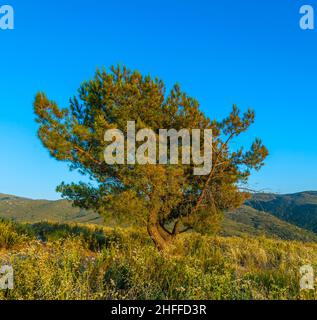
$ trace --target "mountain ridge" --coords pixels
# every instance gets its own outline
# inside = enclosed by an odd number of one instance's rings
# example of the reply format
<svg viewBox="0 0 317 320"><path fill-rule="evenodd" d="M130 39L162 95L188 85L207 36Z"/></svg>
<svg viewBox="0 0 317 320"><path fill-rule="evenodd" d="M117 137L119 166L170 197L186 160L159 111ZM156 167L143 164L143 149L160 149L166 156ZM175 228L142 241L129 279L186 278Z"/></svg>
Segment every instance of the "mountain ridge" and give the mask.
<svg viewBox="0 0 317 320"><path fill-rule="evenodd" d="M248 205L257 210L264 211L269 213L280 219L316 233L317 231L317 191L307 191L305 192L300 192L292 194L287 194L283 195L266 193L267 194L253 194L251 198L245 203Z"/></svg>
<svg viewBox="0 0 317 320"><path fill-rule="evenodd" d="M250 200L247 201L245 205L235 211L225 213L224 218L221 224L220 234L226 236L241 236L245 235L256 236L265 236L287 240L296 240L317 242L317 212L314 211L313 221L314 223L316 218L316 230L313 225L308 225L308 222L302 223L293 217L285 213L285 208L295 203L303 210L308 206L312 206L317 210L317 191L306 191L293 194L280 195L269 193L263 193L253 194ZM44 221L49 221L63 223L71 222L89 224L103 224L103 218L93 211L77 208L72 206L71 202L61 199L57 200L33 199L0 193L0 218L8 219L20 222L34 223ZM309 210L308 216L312 214Z"/></svg>

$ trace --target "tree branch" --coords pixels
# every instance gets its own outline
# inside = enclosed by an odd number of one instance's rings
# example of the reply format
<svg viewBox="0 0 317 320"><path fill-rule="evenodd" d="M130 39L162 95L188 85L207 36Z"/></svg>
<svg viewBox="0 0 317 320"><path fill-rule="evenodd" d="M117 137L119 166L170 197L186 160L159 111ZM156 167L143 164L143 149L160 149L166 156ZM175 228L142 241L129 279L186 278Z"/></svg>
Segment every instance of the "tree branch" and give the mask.
<svg viewBox="0 0 317 320"><path fill-rule="evenodd" d="M235 133L234 131L228 138L225 143L223 143L218 153L214 164L213 165L212 169L206 181L200 196L195 206L191 212L192 213L196 212L200 206L204 198L210 181L214 173L216 167L219 160L220 154L221 154L221 150L228 145L229 142L233 137Z"/></svg>
<svg viewBox="0 0 317 320"><path fill-rule="evenodd" d="M92 161L96 164L98 165L102 165L102 162L99 161L94 158L87 152L81 148L75 145L74 148L76 150L81 153L85 155Z"/></svg>

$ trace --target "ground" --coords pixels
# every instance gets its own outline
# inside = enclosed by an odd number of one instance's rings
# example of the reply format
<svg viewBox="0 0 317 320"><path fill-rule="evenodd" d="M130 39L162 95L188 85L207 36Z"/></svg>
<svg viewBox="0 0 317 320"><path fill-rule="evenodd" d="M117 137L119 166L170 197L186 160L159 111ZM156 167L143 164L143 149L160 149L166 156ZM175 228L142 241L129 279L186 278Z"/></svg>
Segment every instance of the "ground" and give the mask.
<svg viewBox="0 0 317 320"><path fill-rule="evenodd" d="M46 223L28 224L15 223L2 220L0 224L0 265L11 264L14 270L14 290L0 291L0 299L304 299L316 297L316 291L299 291L300 269L305 263L317 268L317 244L269 239L264 237L228 237L208 236L192 233L182 235L168 252L158 253L144 230L132 228L110 228L91 225Z"/></svg>

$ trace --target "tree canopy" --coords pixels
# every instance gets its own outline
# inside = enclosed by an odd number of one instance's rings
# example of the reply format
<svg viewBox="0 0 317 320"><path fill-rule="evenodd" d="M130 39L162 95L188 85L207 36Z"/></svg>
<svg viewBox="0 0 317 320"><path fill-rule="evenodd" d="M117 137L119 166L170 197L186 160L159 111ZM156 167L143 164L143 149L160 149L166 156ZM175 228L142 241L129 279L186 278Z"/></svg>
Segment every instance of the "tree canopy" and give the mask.
<svg viewBox="0 0 317 320"><path fill-rule="evenodd" d="M131 71L125 67L117 66L109 70L98 70L92 80L83 83L78 90L78 94L70 99L69 107L61 108L41 92L37 94L34 103L36 119L39 124L38 135L44 145L55 159L69 163L70 169L78 171L92 179L92 183L67 184L63 183L57 188L63 197L73 201L74 205L83 208L95 210L104 216L145 224L149 234L158 248L163 249L180 233L192 229L202 232L213 229L224 210L237 208L245 201L247 194L239 187L247 182L252 169L259 170L263 165L268 151L259 139L255 139L250 148L245 151L243 147L233 150L231 141L247 130L254 121L254 111L248 109L243 115L235 105L228 117L221 121L211 120L200 110L198 101L189 96L176 84L168 93L163 80L142 75L136 71ZM193 171L193 164L181 165L169 164L165 165L159 164L120 164L108 165L104 160L104 150L108 143L103 139L106 129L119 129L126 134L127 122L132 120L136 121L136 129L149 128L158 134L159 129L212 129L213 136L212 151L212 168L209 174L204 176L194 176Z"/></svg>

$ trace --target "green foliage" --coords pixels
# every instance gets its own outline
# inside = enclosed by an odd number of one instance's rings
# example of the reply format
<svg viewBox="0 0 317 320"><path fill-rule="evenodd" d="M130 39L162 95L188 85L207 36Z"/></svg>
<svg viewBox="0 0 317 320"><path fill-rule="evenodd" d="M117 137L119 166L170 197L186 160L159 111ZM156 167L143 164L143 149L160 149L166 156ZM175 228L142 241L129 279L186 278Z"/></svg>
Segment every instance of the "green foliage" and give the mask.
<svg viewBox="0 0 317 320"><path fill-rule="evenodd" d="M0 291L0 299L166 299L315 299L317 291L299 291L299 268L306 263L317 268L317 244L288 241L271 240L264 237L256 238L228 238L204 236L197 233L182 234L177 240L177 245L162 254L157 251L148 238L144 229L120 229L102 228L103 236L108 244L101 247L93 246L96 233L96 226L86 226L84 232L78 232L83 226L70 226L54 224L43 226L22 225L0 222L1 231L7 229L7 234L11 233L24 240L10 244L10 250L0 250L0 264L9 263L13 266L15 278L14 290ZM45 240L36 240L43 232L43 228L47 236ZM24 242L26 230L34 234ZM0 246L4 249L5 239L1 238ZM64 233L59 231L64 228Z"/></svg>
<svg viewBox="0 0 317 320"><path fill-rule="evenodd" d="M68 107L60 108L43 93L37 93L34 103L34 108L39 126L38 135L44 145L55 159L68 162L71 169L75 169L88 176L93 180L95 184L61 184L57 189L64 197L73 201L75 206L96 211L105 216L113 216L124 215L124 218L148 224L148 232L158 247L162 249L167 239L179 233L181 224L184 231L188 229L205 230L217 220L213 217L230 208L235 208L242 204L247 196L239 191L238 184L247 182L251 169L260 169L268 153L260 140L256 139L249 150L245 151L241 148L233 152L229 144L242 133L246 132L254 120L254 112L250 109L242 115L235 105L229 116L222 121L210 120L200 111L198 101L189 96L176 84L168 94L163 81L142 75L136 71L131 71L124 67L112 67L110 72L98 70L92 80L83 83L78 90L78 95L72 98ZM150 127L157 135L160 129L213 129L213 168L208 176L193 176L193 165L118 165L107 165L103 159L104 148L108 145L104 140L105 130L114 128L119 129L126 134L127 121L136 120L136 130ZM171 222L175 223L172 231L165 227Z"/></svg>
<svg viewBox="0 0 317 320"><path fill-rule="evenodd" d="M3 248L7 249L17 245L22 244L28 240L29 240L29 236L27 228L24 227L16 223L9 221L4 220L0 218L0 249Z"/></svg>

